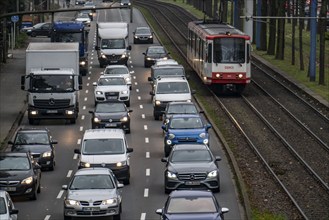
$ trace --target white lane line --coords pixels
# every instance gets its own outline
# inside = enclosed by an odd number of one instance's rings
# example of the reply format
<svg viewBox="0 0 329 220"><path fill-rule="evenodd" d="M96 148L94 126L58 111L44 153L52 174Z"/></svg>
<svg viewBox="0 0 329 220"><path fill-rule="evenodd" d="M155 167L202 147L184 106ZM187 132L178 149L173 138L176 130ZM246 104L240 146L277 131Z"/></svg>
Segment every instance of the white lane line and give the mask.
<svg viewBox="0 0 329 220"><path fill-rule="evenodd" d="M92 60L95 58L91 57L91 61Z"/></svg>
<svg viewBox="0 0 329 220"><path fill-rule="evenodd" d="M139 91L139 89L136 89L137 94Z"/></svg>
<svg viewBox="0 0 329 220"><path fill-rule="evenodd" d="M145 114L142 114L142 118L145 119Z"/></svg>
<svg viewBox="0 0 329 220"><path fill-rule="evenodd" d="M91 65L93 64L93 61L91 61L90 64ZM92 66L91 67L90 65L90 69L92 69Z"/></svg>
<svg viewBox="0 0 329 220"><path fill-rule="evenodd" d="M78 154L74 154L73 158L74 160L78 159Z"/></svg>
<svg viewBox="0 0 329 220"><path fill-rule="evenodd" d="M132 71L130 71L131 74L135 73L133 69ZM134 75L134 77L135 77L135 76Z"/></svg>
<svg viewBox="0 0 329 220"><path fill-rule="evenodd" d="M59 199L61 198L64 192L64 190L60 190L60 191L56 198Z"/></svg>
<svg viewBox="0 0 329 220"><path fill-rule="evenodd" d="M85 93L88 93L90 91L86 90Z"/></svg>
<svg viewBox="0 0 329 220"><path fill-rule="evenodd" d="M43 219L45 220L49 220L51 216L52 215L45 215L47 216Z"/></svg>
<svg viewBox="0 0 329 220"><path fill-rule="evenodd" d="M84 120L85 119L85 115L82 115L81 118L81 120Z"/></svg>
<svg viewBox="0 0 329 220"><path fill-rule="evenodd" d="M150 158L150 152L146 152L146 158Z"/></svg>
<svg viewBox="0 0 329 220"><path fill-rule="evenodd" d="M146 169L146 176L150 176L150 169L148 169L150 168Z"/></svg>
<svg viewBox="0 0 329 220"><path fill-rule="evenodd" d="M90 80L90 77L86 78L89 80Z"/></svg>
<svg viewBox="0 0 329 220"><path fill-rule="evenodd" d="M70 178L71 177L73 170L69 170L67 176L65 177Z"/></svg>
<svg viewBox="0 0 329 220"><path fill-rule="evenodd" d="M142 97L138 96L138 100L141 100L141 98Z"/></svg>
<svg viewBox="0 0 329 220"><path fill-rule="evenodd" d="M148 197L149 191L148 187L147 189L146 187L144 190L144 197Z"/></svg>
<svg viewBox="0 0 329 220"><path fill-rule="evenodd" d="M87 83L86 86L89 86L89 83Z"/></svg>
<svg viewBox="0 0 329 220"><path fill-rule="evenodd" d="M80 131L83 131L83 126L80 126Z"/></svg>
<svg viewBox="0 0 329 220"><path fill-rule="evenodd" d="M144 125L144 130L148 130L148 129L147 125Z"/></svg>
<svg viewBox="0 0 329 220"><path fill-rule="evenodd" d="M77 144L80 145L81 143L81 139L78 139Z"/></svg>
<svg viewBox="0 0 329 220"><path fill-rule="evenodd" d="M140 109L143 109L143 105L140 105Z"/></svg>
<svg viewBox="0 0 329 220"><path fill-rule="evenodd" d="M145 220L146 218L146 213L141 213L141 215L140 220Z"/></svg>
<svg viewBox="0 0 329 220"><path fill-rule="evenodd" d="M136 76L133 76L133 79L136 79Z"/></svg>
<svg viewBox="0 0 329 220"><path fill-rule="evenodd" d="M86 108L86 106L83 106L83 110L87 109Z"/></svg>
<svg viewBox="0 0 329 220"><path fill-rule="evenodd" d="M86 98L85 96L84 101L87 101L87 97Z"/></svg>
<svg viewBox="0 0 329 220"><path fill-rule="evenodd" d="M136 82L133 84L138 85L138 83Z"/></svg>
<svg viewBox="0 0 329 220"><path fill-rule="evenodd" d="M145 139L145 143L149 143L149 138L147 136Z"/></svg>

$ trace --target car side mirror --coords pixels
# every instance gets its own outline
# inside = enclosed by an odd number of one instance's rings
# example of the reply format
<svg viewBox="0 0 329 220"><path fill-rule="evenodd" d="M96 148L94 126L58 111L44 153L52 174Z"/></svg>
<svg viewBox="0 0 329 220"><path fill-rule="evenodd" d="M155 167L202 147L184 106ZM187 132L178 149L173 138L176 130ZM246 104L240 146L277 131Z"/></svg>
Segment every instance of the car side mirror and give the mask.
<svg viewBox="0 0 329 220"><path fill-rule="evenodd" d="M82 90L82 84L83 84L82 80L82 76L80 74L78 77L78 85L79 83L78 89L81 90Z"/></svg>
<svg viewBox="0 0 329 220"><path fill-rule="evenodd" d="M133 148L127 148L127 153L129 153L133 152Z"/></svg>
<svg viewBox="0 0 329 220"><path fill-rule="evenodd" d="M200 110L199 113L204 113L204 111L202 110Z"/></svg>
<svg viewBox="0 0 329 220"><path fill-rule="evenodd" d="M221 161L221 157L219 156L215 156L215 161Z"/></svg>
<svg viewBox="0 0 329 220"><path fill-rule="evenodd" d="M90 109L89 113L93 114L94 112L95 111L91 111Z"/></svg>
<svg viewBox="0 0 329 220"><path fill-rule="evenodd" d="M165 131L167 131L167 126L166 125L162 125L161 128Z"/></svg>
<svg viewBox="0 0 329 220"><path fill-rule="evenodd" d="M152 81L152 77L148 77L148 81Z"/></svg>
<svg viewBox="0 0 329 220"><path fill-rule="evenodd" d="M166 162L164 163L168 162L168 158L163 158L162 157L161 162Z"/></svg>
<svg viewBox="0 0 329 220"><path fill-rule="evenodd" d="M21 90L25 90L25 75L23 76L21 76Z"/></svg>
<svg viewBox="0 0 329 220"><path fill-rule="evenodd" d="M154 212L157 213L155 214L162 215L162 211L163 213L162 209L158 209Z"/></svg>
<svg viewBox="0 0 329 220"><path fill-rule="evenodd" d="M222 214L224 214L230 211L229 210L229 209L225 207L224 206L221 210Z"/></svg>
<svg viewBox="0 0 329 220"><path fill-rule="evenodd" d="M52 142L51 140L51 144L58 144L58 141L57 140L53 140Z"/></svg>
<svg viewBox="0 0 329 220"><path fill-rule="evenodd" d="M62 185L62 189L65 190L69 189L68 188L68 185Z"/></svg>
<svg viewBox="0 0 329 220"><path fill-rule="evenodd" d="M99 46L95 46L95 50L100 50Z"/></svg>
<svg viewBox="0 0 329 220"><path fill-rule="evenodd" d="M152 96L154 96L154 92L152 90L149 94Z"/></svg>
<svg viewBox="0 0 329 220"><path fill-rule="evenodd" d="M196 94L196 90L191 90L191 94Z"/></svg>
<svg viewBox="0 0 329 220"><path fill-rule="evenodd" d="M211 124L207 124L205 128L206 128L207 131L209 129L213 126Z"/></svg>
<svg viewBox="0 0 329 220"><path fill-rule="evenodd" d="M118 183L117 186L117 188L123 188L124 186L124 184L120 183Z"/></svg>
<svg viewBox="0 0 329 220"><path fill-rule="evenodd" d="M13 145L14 145L13 141L8 141L8 144Z"/></svg>
<svg viewBox="0 0 329 220"><path fill-rule="evenodd" d="M145 52L141 53L146 56L146 53Z"/></svg>
<svg viewBox="0 0 329 220"><path fill-rule="evenodd" d="M33 169L41 169L41 166L37 163L36 162L33 166Z"/></svg>
<svg viewBox="0 0 329 220"><path fill-rule="evenodd" d="M74 149L74 153L78 154L82 154L81 153L80 149Z"/></svg>
<svg viewBox="0 0 329 220"><path fill-rule="evenodd" d="M132 48L130 44L127 48L127 50L131 50Z"/></svg>
<svg viewBox="0 0 329 220"><path fill-rule="evenodd" d="M130 109L128 112L130 113L134 111Z"/></svg>
<svg viewBox="0 0 329 220"><path fill-rule="evenodd" d="M93 82L93 86L97 86L97 83L95 82Z"/></svg>

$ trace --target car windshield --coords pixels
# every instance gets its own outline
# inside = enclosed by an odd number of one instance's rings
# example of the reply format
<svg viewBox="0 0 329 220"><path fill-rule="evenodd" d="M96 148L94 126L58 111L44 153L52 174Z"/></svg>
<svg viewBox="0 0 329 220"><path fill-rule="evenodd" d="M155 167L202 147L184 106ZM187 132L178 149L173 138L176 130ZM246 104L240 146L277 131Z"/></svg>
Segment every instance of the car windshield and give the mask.
<svg viewBox="0 0 329 220"><path fill-rule="evenodd" d="M78 32L77 33L67 32L69 33L63 32L55 32L54 37L54 42L77 42L82 43L83 39L83 34Z"/></svg>
<svg viewBox="0 0 329 220"><path fill-rule="evenodd" d="M173 151L173 153L171 157L171 162L174 163L183 163L204 162L211 162L212 160L212 158L209 151L207 150L175 150L177 151Z"/></svg>
<svg viewBox="0 0 329 220"><path fill-rule="evenodd" d="M158 48L149 48L147 52L147 54L165 54L166 53L164 49L165 48L160 47Z"/></svg>
<svg viewBox="0 0 329 220"><path fill-rule="evenodd" d="M137 34L151 34L151 32L149 28L137 28L135 32Z"/></svg>
<svg viewBox="0 0 329 220"><path fill-rule="evenodd" d="M160 69L155 69L154 72L154 77L156 78L160 76L172 76L170 75L177 76L183 76L185 75L184 70L183 68L158 68Z"/></svg>
<svg viewBox="0 0 329 220"><path fill-rule="evenodd" d="M125 47L125 40L123 39L102 39L101 44L101 49L124 49Z"/></svg>
<svg viewBox="0 0 329 220"><path fill-rule="evenodd" d="M0 197L0 215L8 213L7 212L7 210L5 201L3 197Z"/></svg>
<svg viewBox="0 0 329 220"><path fill-rule="evenodd" d="M86 155L97 155L116 154L122 154L125 152L124 149L124 144L123 139L117 138L109 138L107 139L88 139L84 140L82 153Z"/></svg>
<svg viewBox="0 0 329 220"><path fill-rule="evenodd" d="M170 114L197 114L198 112L195 106L190 104L184 105L186 104L172 104L174 105L169 105L168 108L167 113Z"/></svg>
<svg viewBox="0 0 329 220"><path fill-rule="evenodd" d="M203 124L200 118L192 117L194 118L183 117L185 118L172 118L171 122L169 127L172 129L196 129L203 128Z"/></svg>
<svg viewBox="0 0 329 220"><path fill-rule="evenodd" d="M87 14L80 14L76 17L79 18L88 18L89 20L89 15Z"/></svg>
<svg viewBox="0 0 329 220"><path fill-rule="evenodd" d="M70 188L72 190L77 190L96 189L113 189L114 187L112 180L109 175L78 175L76 176L75 176L71 183Z"/></svg>
<svg viewBox="0 0 329 220"><path fill-rule="evenodd" d="M21 145L38 144L49 144L49 139L47 133L43 132L43 133L29 133L21 132L23 133L18 133L15 139L14 145Z"/></svg>
<svg viewBox="0 0 329 220"><path fill-rule="evenodd" d="M104 72L105 76L106 74L113 75L120 75L129 74L129 71L125 68L121 68L121 67L119 68L107 68Z"/></svg>
<svg viewBox="0 0 329 220"><path fill-rule="evenodd" d="M187 82L165 82L163 83L158 83L157 88L157 92L155 93L160 94L177 93L189 93L189 89L188 84Z"/></svg>
<svg viewBox="0 0 329 220"><path fill-rule="evenodd" d="M98 81L98 85L101 86L116 85L126 85L126 83L124 79L125 78L102 78Z"/></svg>
<svg viewBox="0 0 329 220"><path fill-rule="evenodd" d="M187 197L185 198L171 198L168 205L167 209L167 213L169 214L190 213L213 213L217 212L216 206L212 197Z"/></svg>
<svg viewBox="0 0 329 220"><path fill-rule="evenodd" d="M24 157L6 156L0 156L0 169L1 171L12 170L29 170L30 168L30 164L28 158Z"/></svg>
<svg viewBox="0 0 329 220"><path fill-rule="evenodd" d="M112 112L122 112L126 111L126 109L124 105L124 103L98 103L95 110L96 113L107 113Z"/></svg>

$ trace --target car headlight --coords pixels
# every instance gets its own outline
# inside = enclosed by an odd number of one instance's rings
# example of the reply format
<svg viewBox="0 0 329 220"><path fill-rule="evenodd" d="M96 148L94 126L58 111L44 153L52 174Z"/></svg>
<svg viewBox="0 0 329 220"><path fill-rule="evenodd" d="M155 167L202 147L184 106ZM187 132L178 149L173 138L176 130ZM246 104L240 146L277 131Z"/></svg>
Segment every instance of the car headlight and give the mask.
<svg viewBox="0 0 329 220"><path fill-rule="evenodd" d="M161 59L166 60L169 59L167 58L169 57L165 57Z"/></svg>
<svg viewBox="0 0 329 220"><path fill-rule="evenodd" d="M129 84L131 83L131 77L126 77L128 78L125 78L126 83Z"/></svg>
<svg viewBox="0 0 329 220"><path fill-rule="evenodd" d="M161 101L157 100L155 102L156 105L160 105L161 103Z"/></svg>
<svg viewBox="0 0 329 220"><path fill-rule="evenodd" d="M188 98L187 102L191 102L190 98L189 100Z"/></svg>
<svg viewBox="0 0 329 220"><path fill-rule="evenodd" d="M176 174L169 171L167 171L167 177L171 179L177 179L177 175Z"/></svg>
<svg viewBox="0 0 329 220"><path fill-rule="evenodd" d="M49 152L44 152L42 155L42 157L51 157L52 153L51 151L47 151Z"/></svg>
<svg viewBox="0 0 329 220"><path fill-rule="evenodd" d="M98 95L102 95L104 93L101 91L96 91L97 96Z"/></svg>
<svg viewBox="0 0 329 220"><path fill-rule="evenodd" d="M85 61L81 61L80 64L81 65L83 66L87 63Z"/></svg>
<svg viewBox="0 0 329 220"><path fill-rule="evenodd" d="M121 58L126 58L128 56L125 54L126 53L122 54Z"/></svg>
<svg viewBox="0 0 329 220"><path fill-rule="evenodd" d="M149 38L153 38L153 36L149 36Z"/></svg>
<svg viewBox="0 0 329 220"><path fill-rule="evenodd" d="M27 184L27 185L32 183L33 182L33 178L31 175L30 177L26 178L20 182L22 183L20 184Z"/></svg>
<svg viewBox="0 0 329 220"><path fill-rule="evenodd" d="M168 135L168 139L174 139L175 137L175 135L171 133Z"/></svg>
<svg viewBox="0 0 329 220"><path fill-rule="evenodd" d="M166 144L169 145L173 144L172 143L172 141L168 139L167 141L166 139Z"/></svg>
<svg viewBox="0 0 329 220"><path fill-rule="evenodd" d="M127 165L127 161L123 161L116 163L117 168L118 167L121 167Z"/></svg>
<svg viewBox="0 0 329 220"><path fill-rule="evenodd" d="M218 173L217 170L213 170L215 171L212 171L208 173L208 177L211 178L217 177Z"/></svg>
<svg viewBox="0 0 329 220"><path fill-rule="evenodd" d="M128 121L128 117L126 116L125 116L119 120L122 122L127 122Z"/></svg>
<svg viewBox="0 0 329 220"><path fill-rule="evenodd" d="M128 94L128 90L123 90L125 91L121 91L121 94Z"/></svg>
<svg viewBox="0 0 329 220"><path fill-rule="evenodd" d="M90 167L90 163L84 162L80 162L80 166L82 167L89 168Z"/></svg>
<svg viewBox="0 0 329 220"><path fill-rule="evenodd" d="M203 133L199 134L199 137L202 138L206 138L206 133Z"/></svg>
<svg viewBox="0 0 329 220"><path fill-rule="evenodd" d="M94 120L95 123L99 123L101 120L99 118L95 117Z"/></svg>
<svg viewBox="0 0 329 220"><path fill-rule="evenodd" d="M65 204L68 206L80 206L80 202L75 200L67 199L66 201L65 199Z"/></svg>
<svg viewBox="0 0 329 220"><path fill-rule="evenodd" d="M118 199L116 198L112 198L110 199L104 200L102 201L102 205L113 206L117 206L118 202Z"/></svg>
<svg viewBox="0 0 329 220"><path fill-rule="evenodd" d="M135 36L133 37L137 39L138 37L139 36Z"/></svg>
<svg viewBox="0 0 329 220"><path fill-rule="evenodd" d="M103 55L102 53L101 58L106 59L106 55L104 53Z"/></svg>

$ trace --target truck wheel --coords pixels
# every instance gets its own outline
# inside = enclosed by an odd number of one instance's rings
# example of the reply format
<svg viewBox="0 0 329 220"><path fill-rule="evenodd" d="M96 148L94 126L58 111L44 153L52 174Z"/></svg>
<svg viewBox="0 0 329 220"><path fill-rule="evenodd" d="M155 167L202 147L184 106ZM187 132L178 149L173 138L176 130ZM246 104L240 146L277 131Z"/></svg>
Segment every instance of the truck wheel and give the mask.
<svg viewBox="0 0 329 220"><path fill-rule="evenodd" d="M77 123L76 122L76 119L70 119L70 123L73 124Z"/></svg>

